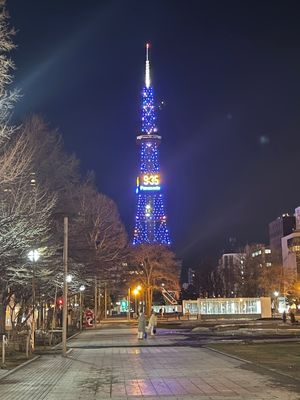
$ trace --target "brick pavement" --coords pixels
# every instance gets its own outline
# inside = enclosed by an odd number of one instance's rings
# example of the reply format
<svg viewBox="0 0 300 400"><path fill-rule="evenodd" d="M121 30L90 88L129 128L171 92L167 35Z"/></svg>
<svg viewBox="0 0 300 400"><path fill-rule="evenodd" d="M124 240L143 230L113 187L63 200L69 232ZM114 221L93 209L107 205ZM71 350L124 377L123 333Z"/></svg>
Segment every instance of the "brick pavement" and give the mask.
<svg viewBox="0 0 300 400"><path fill-rule="evenodd" d="M133 329L102 329L83 333L70 341L69 346L75 347L66 359L59 356L44 356L0 381L0 400L52 400L56 399L71 400L82 400L113 399L117 400L134 399L187 399L266 400L276 399L285 400L293 400L300 399L299 394L282 387L271 377L248 370L242 361L227 357L204 348L179 347L169 346L175 336L164 334L144 342L140 348Z"/></svg>

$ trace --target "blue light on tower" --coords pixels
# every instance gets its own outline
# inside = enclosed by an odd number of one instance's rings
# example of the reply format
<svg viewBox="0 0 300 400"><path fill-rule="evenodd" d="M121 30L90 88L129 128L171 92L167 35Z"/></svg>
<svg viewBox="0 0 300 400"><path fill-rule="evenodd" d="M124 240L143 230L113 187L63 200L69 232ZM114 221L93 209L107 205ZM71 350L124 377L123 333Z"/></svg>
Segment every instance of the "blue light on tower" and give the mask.
<svg viewBox="0 0 300 400"><path fill-rule="evenodd" d="M149 44L146 44L146 51L145 85L142 92L142 112L141 135L137 136L137 141L140 146L140 172L137 178L136 195L137 193L137 207L134 233L133 244L156 244L169 245L171 244L166 222L167 218L165 212L160 171L158 147L162 138L157 134L156 117L153 89L151 85L150 73L149 50Z"/></svg>

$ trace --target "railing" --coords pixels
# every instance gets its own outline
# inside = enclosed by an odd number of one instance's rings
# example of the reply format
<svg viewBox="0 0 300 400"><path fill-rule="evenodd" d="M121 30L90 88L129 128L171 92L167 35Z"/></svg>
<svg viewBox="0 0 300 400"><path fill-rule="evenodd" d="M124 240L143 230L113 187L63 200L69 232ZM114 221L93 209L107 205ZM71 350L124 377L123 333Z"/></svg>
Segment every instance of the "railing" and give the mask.
<svg viewBox="0 0 300 400"><path fill-rule="evenodd" d="M168 303L172 305L176 305L178 303L177 300L173 294L169 291L164 288L162 288L162 294L165 299Z"/></svg>

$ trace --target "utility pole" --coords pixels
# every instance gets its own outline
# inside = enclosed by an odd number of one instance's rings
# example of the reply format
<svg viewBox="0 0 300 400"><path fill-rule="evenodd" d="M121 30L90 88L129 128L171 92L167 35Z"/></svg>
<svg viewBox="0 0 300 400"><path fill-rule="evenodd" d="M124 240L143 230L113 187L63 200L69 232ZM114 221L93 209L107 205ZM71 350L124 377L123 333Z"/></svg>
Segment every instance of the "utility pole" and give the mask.
<svg viewBox="0 0 300 400"><path fill-rule="evenodd" d="M107 319L107 289L106 284L105 282L105 286L104 301L104 319Z"/></svg>
<svg viewBox="0 0 300 400"><path fill-rule="evenodd" d="M67 348L67 343L66 345L67 337L67 304L68 298L67 300L68 288L67 282L68 266L68 217L64 217L64 236L63 259L64 272L63 281L63 312L62 335L62 348L63 356L66 356Z"/></svg>
<svg viewBox="0 0 300 400"><path fill-rule="evenodd" d="M127 298L128 302L128 320L130 320L130 310L131 306L130 308L131 302L131 297L130 299L131 295L131 291L129 287L128 290L128 294Z"/></svg>
<svg viewBox="0 0 300 400"><path fill-rule="evenodd" d="M32 322L32 351L36 350L35 349L35 332L36 328L35 319L35 291L36 293L35 284L35 266L33 262L33 267L32 286L32 303L33 301L32 310L32 317L33 315Z"/></svg>
<svg viewBox="0 0 300 400"><path fill-rule="evenodd" d="M97 326L97 322L98 306L98 298L97 300L98 294L98 287L97 276L95 276L95 296L94 303L95 301L94 314L94 327L96 330Z"/></svg>

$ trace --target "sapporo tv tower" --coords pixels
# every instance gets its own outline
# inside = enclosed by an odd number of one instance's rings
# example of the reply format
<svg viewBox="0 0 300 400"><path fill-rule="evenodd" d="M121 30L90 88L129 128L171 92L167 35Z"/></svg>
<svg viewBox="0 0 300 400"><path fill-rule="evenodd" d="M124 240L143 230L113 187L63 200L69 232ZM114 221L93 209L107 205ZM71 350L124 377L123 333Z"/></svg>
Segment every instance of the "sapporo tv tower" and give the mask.
<svg viewBox="0 0 300 400"><path fill-rule="evenodd" d="M140 147L140 171L137 180L137 185L136 189L137 197L137 207L133 243L134 245L143 244L154 244L169 245L171 244L166 222L167 218L165 212L160 169L158 148L162 138L157 134L156 119L156 114L153 91L151 84L150 73L149 50L149 44L146 44L146 57L145 80L145 85L142 92L142 115L141 134L137 136L137 142Z"/></svg>

